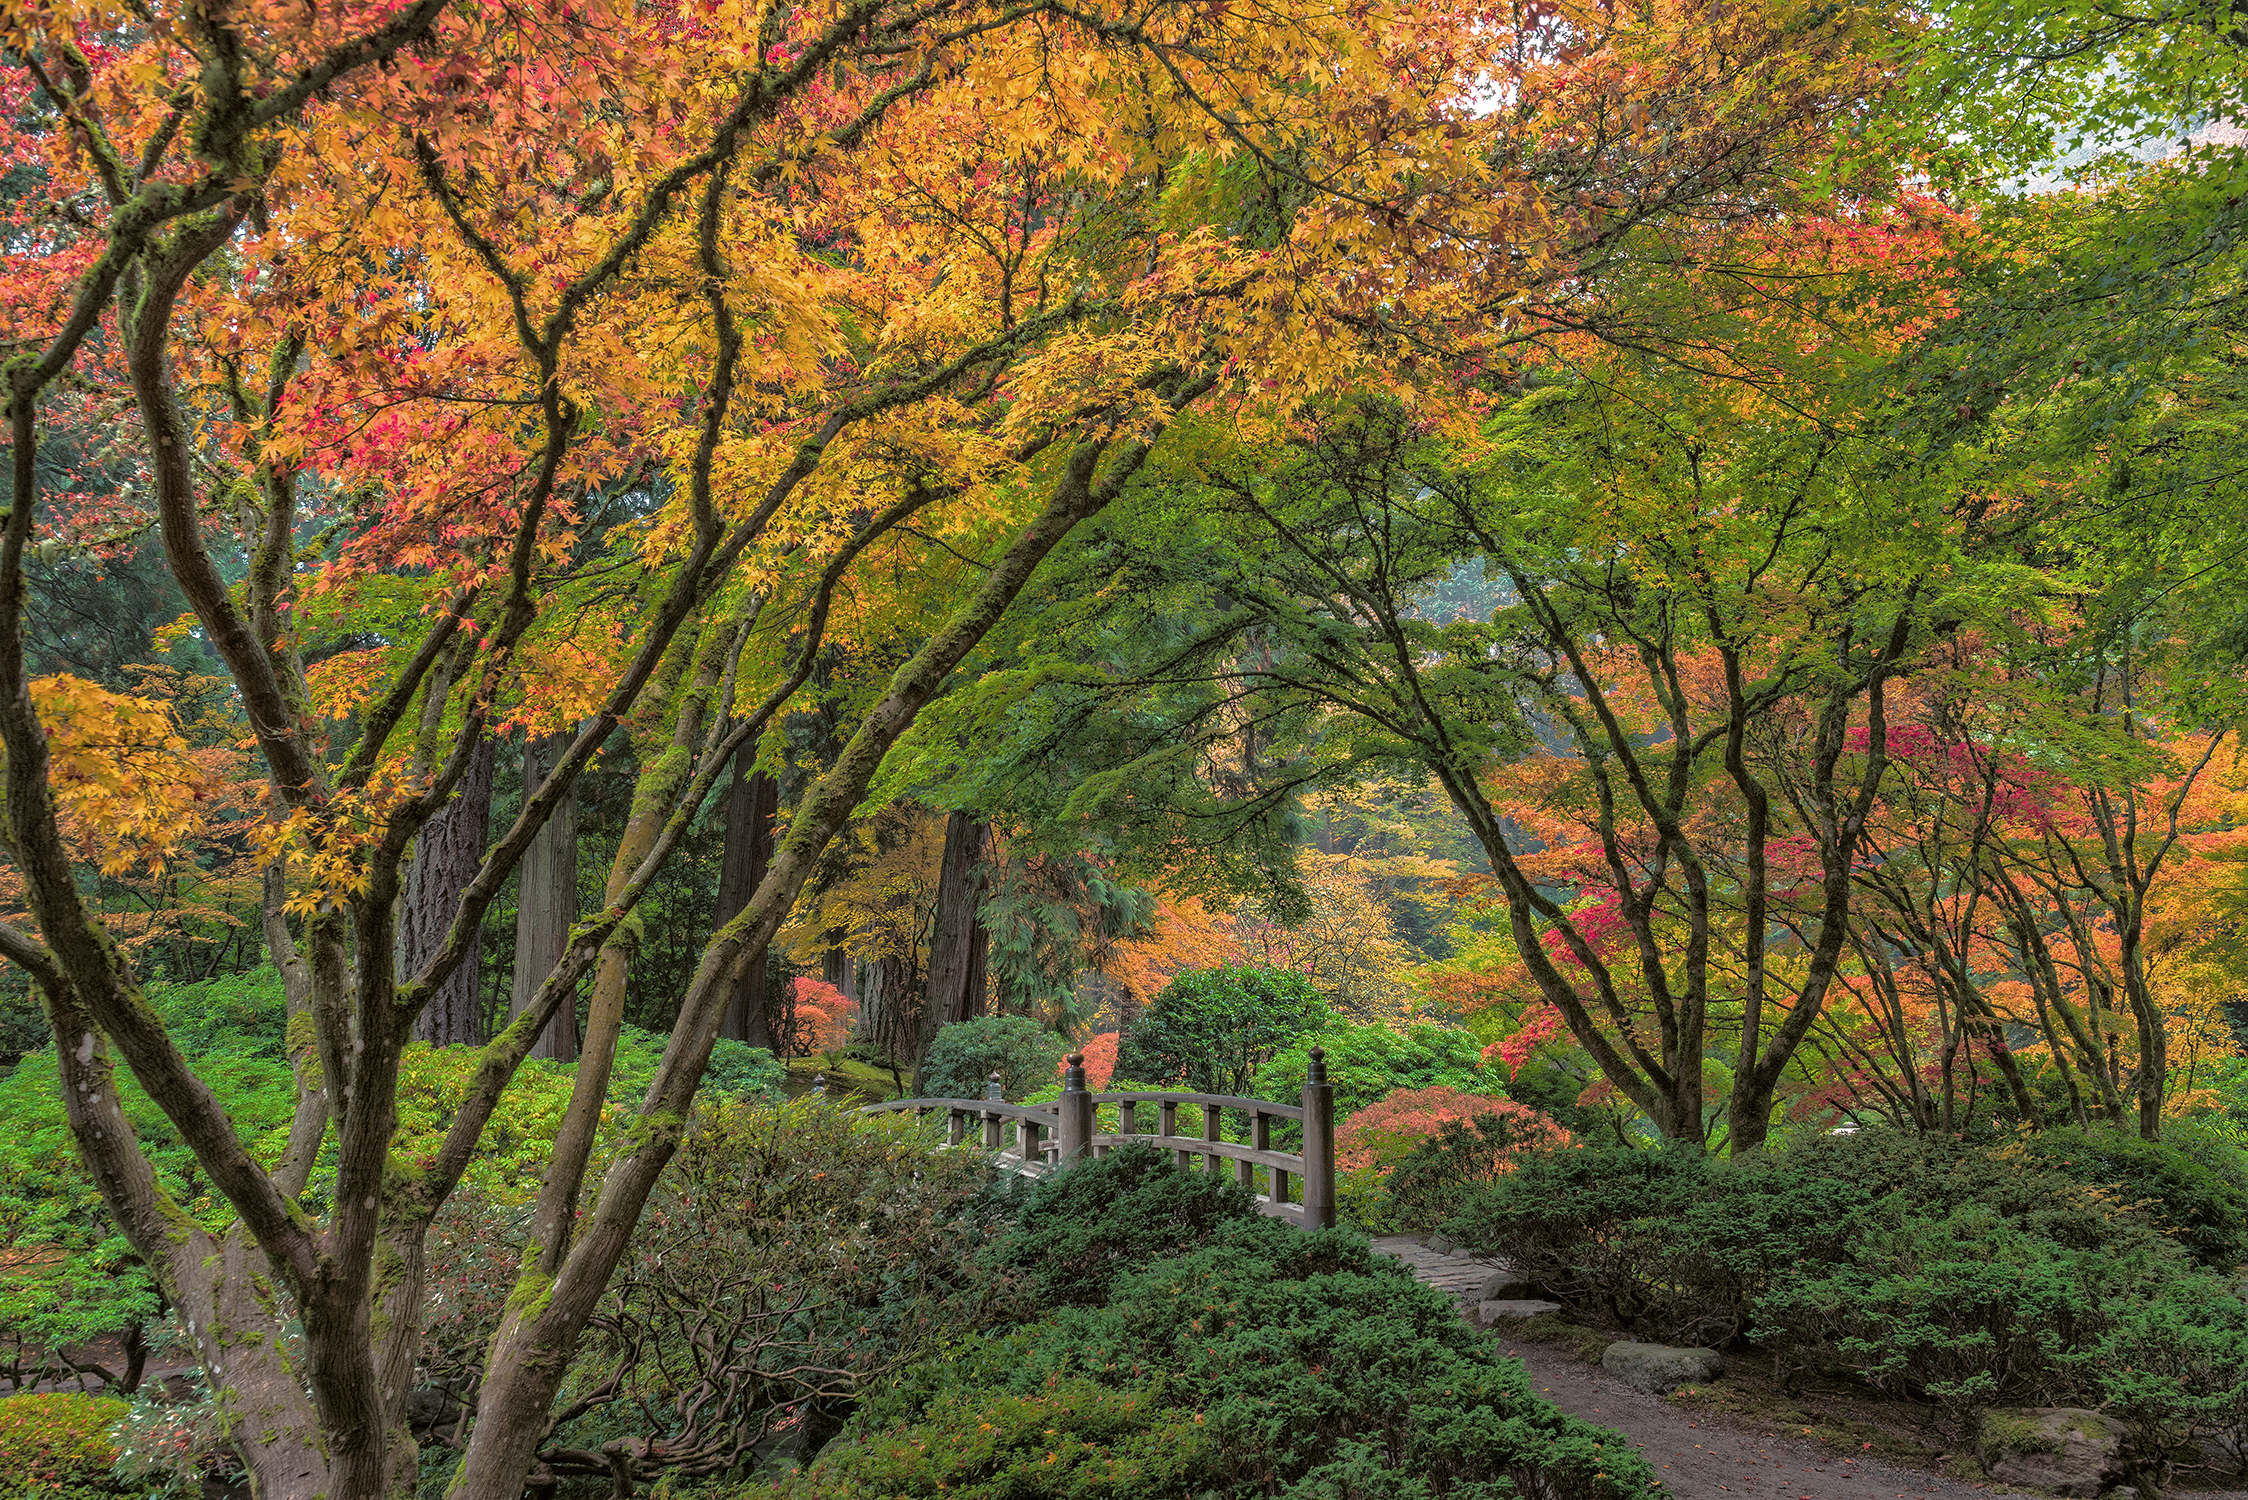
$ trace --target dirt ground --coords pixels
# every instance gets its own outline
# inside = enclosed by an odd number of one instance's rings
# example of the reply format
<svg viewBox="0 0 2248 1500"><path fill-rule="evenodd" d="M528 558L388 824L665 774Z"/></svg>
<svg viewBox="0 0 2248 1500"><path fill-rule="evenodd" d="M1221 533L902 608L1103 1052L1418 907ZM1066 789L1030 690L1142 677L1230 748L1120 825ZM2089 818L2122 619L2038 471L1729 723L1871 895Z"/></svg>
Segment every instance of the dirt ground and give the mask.
<svg viewBox="0 0 2248 1500"><path fill-rule="evenodd" d="M1722 1497L1776 1497L1780 1500L1953 1500L1972 1495L1988 1497L2002 1487L1965 1483L1936 1474L1895 1467L1869 1453L1853 1458L1819 1443L1721 1413L1686 1408L1621 1385L1562 1346L1506 1340L1499 1341L1508 1354L1521 1358L1539 1392L1565 1411L1616 1430L1632 1440L1655 1469L1667 1492L1691 1500L1718 1500Z"/></svg>

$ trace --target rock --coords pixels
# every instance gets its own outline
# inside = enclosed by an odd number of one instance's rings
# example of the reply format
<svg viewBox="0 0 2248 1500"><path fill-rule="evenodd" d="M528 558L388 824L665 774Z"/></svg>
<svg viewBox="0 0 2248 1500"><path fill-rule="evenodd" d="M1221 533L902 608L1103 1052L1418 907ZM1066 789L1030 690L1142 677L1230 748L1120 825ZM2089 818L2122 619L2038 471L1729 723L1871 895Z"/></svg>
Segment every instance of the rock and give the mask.
<svg viewBox="0 0 2248 1500"><path fill-rule="evenodd" d="M2126 1445L2129 1430L2122 1421L2098 1412L2073 1408L1992 1409L1983 1414L1977 1437L1977 1454L1986 1473L1994 1480L2046 1490L2065 1497L2096 1497L2123 1478L2127 1470Z"/></svg>
<svg viewBox="0 0 2248 1500"><path fill-rule="evenodd" d="M1608 1345L1602 1356L1602 1369L1635 1388L1658 1396L1683 1385L1703 1382L1716 1378L1722 1370L1722 1358L1717 1350L1706 1348L1681 1348L1630 1342L1619 1342Z"/></svg>
<svg viewBox="0 0 2248 1500"><path fill-rule="evenodd" d="M1502 1270L1494 1273L1485 1279L1479 1293L1479 1299L1484 1301L1518 1299L1532 1295L1535 1289L1528 1281L1513 1271Z"/></svg>
<svg viewBox="0 0 2248 1500"><path fill-rule="evenodd" d="M1473 1259L1473 1252L1469 1247L1462 1245L1456 1245L1448 1252L1452 1258Z"/></svg>
<svg viewBox="0 0 2248 1500"><path fill-rule="evenodd" d="M1436 1234L1429 1237L1424 1243L1429 1250L1441 1255L1449 1255L1454 1248L1454 1242L1444 1235Z"/></svg>
<svg viewBox="0 0 2248 1500"><path fill-rule="evenodd" d="M1487 1299L1479 1302L1477 1308L1477 1323L1482 1326L1489 1326L1502 1321L1524 1319L1562 1311L1561 1304L1545 1300L1523 1298L1519 1299Z"/></svg>

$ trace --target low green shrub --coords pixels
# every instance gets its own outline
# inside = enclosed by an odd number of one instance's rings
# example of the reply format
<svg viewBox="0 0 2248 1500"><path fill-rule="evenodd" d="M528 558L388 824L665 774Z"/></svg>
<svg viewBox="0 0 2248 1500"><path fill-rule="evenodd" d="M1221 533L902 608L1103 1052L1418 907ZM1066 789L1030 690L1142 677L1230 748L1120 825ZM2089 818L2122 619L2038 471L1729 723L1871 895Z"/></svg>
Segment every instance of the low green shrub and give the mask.
<svg viewBox="0 0 2248 1500"><path fill-rule="evenodd" d="M21 1395L0 1399L0 1496L7 1500L89 1500L126 1493L112 1472L117 1456L109 1430L131 1410L129 1401L71 1393Z"/></svg>
<svg viewBox="0 0 2248 1500"><path fill-rule="evenodd" d="M1109 1278L1104 1299L1070 1306L1010 1335L972 1339L871 1396L812 1467L777 1488L786 1497L966 1494L1024 1500L1133 1495L1136 1500L1390 1500L1492 1500L1525 1493L1557 1500L1622 1500L1654 1494L1652 1471L1623 1440L1558 1412L1535 1395L1522 1368L1461 1322L1454 1304L1351 1232L1304 1233L1272 1219L1221 1212L1200 1247ZM1206 1185L1149 1152L1130 1169L1140 1209ZM1063 1415L1072 1406L1089 1413L1080 1426ZM1098 1163L1057 1177L1091 1176Z"/></svg>
<svg viewBox="0 0 2248 1500"><path fill-rule="evenodd" d="M1216 1475L1213 1439L1199 1414L1160 1404L1147 1390L1111 1389L1088 1380L1057 1378L1030 1392L982 1389L952 1390L937 1396L910 1424L830 1444L811 1468L779 1484L772 1494L809 1500L1078 1500L1128 1500L1203 1493Z"/></svg>
<svg viewBox="0 0 2248 1500"><path fill-rule="evenodd" d="M1804 1258L1833 1253L1860 1198L1849 1187L1758 1163L1729 1163L1687 1150L1641 1151L1602 1149L1518 1154L1514 1168L1466 1203L1448 1223L1448 1232L1479 1252L1502 1258L1583 1317L1664 1340L1724 1341L1746 1329L1758 1298Z"/></svg>
<svg viewBox="0 0 2248 1500"><path fill-rule="evenodd" d="M727 1039L721 1039L715 1043L697 1093L702 1096L779 1095L788 1077L788 1068L770 1050Z"/></svg>
<svg viewBox="0 0 2248 1500"><path fill-rule="evenodd" d="M993 1264L1024 1276L1042 1306L1091 1305L1105 1301L1116 1276L1151 1260L1209 1243L1226 1223L1255 1218L1254 1199L1229 1178L1179 1171L1165 1151L1133 1142L1109 1154L1045 1178L1021 1199L1019 1221L992 1249Z"/></svg>
<svg viewBox="0 0 2248 1500"><path fill-rule="evenodd" d="M2195 1443L2227 1459L2236 1474L2248 1475L2248 1302L2219 1277L2199 1271L2159 1278L2149 1294L2126 1305L2092 1353L2097 1389L2106 1409L2132 1424L2140 1452L2158 1453Z"/></svg>
<svg viewBox="0 0 2248 1500"><path fill-rule="evenodd" d="M1025 1017L985 1016L940 1027L921 1066L917 1090L924 1097L983 1099L990 1074L1000 1073L1003 1095L1013 1100L1049 1084L1068 1046L1064 1039Z"/></svg>
<svg viewBox="0 0 2248 1500"><path fill-rule="evenodd" d="M2119 1262L2099 1252L2062 1246L2013 1225L1985 1204L1965 1204L1942 1216L1897 1212L1893 1198L1884 1213L1857 1217L1848 1254L1802 1266L1759 1299L1757 1333L1762 1341L1814 1367L1845 1370L1882 1392L1938 1404L1958 1418L1985 1406L2065 1405L2088 1384L2087 1360L2115 1320L2112 1291L2160 1274L2160 1247L2144 1246L2135 1260Z"/></svg>
<svg viewBox="0 0 2248 1500"><path fill-rule="evenodd" d="M1934 1404L1960 1425L1982 1406L2095 1405L2132 1421L2144 1453L2198 1440L2248 1459L2248 1307L2239 1288L2194 1262L2227 1253L2230 1179L2181 1150L2101 1133L2057 1132L1985 1145L1880 1132L1807 1141L1763 1159L1727 1163L1688 1152L1574 1151L1531 1153L1451 1219L1449 1231L1475 1249L1507 1258L1584 1319L1672 1341L1747 1337L1788 1364L1854 1379L1890 1395Z"/></svg>
<svg viewBox="0 0 2248 1500"><path fill-rule="evenodd" d="M2237 1174L2215 1170L2172 1142L2150 1142L2121 1130L2083 1130L2072 1127L2045 1131L2021 1141L2023 1160L2033 1166L2089 1185L2116 1189L2203 1265L2227 1270L2248 1259L2248 1184Z"/></svg>
<svg viewBox="0 0 2248 1500"><path fill-rule="evenodd" d="M2127 1254L2149 1238L2173 1238L2198 1256L2222 1255L2225 1184L2182 1152L2112 1131L2081 1132L2072 1128L1990 1143L1886 1130L1802 1139L1777 1156L1776 1166L1848 1185L1868 1204L1895 1195L1919 1213L1941 1215L1966 1204L1984 1204L2016 1227L2068 1247Z"/></svg>

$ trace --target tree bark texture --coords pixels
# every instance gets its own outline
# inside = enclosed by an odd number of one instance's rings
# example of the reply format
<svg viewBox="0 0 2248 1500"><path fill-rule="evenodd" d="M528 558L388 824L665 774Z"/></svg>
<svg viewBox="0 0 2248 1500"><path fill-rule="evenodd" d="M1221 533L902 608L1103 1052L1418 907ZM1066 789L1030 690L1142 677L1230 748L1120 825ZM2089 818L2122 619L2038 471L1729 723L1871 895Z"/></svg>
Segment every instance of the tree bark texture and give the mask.
<svg viewBox="0 0 2248 1500"><path fill-rule="evenodd" d="M722 926L741 910L763 877L771 860L779 787L773 776L753 770L756 746L748 742L737 753L728 796L726 834L714 923ZM769 1014L768 964L751 964L736 992L722 1027L722 1037L769 1050L774 1046Z"/></svg>
<svg viewBox="0 0 2248 1500"><path fill-rule="evenodd" d="M454 799L425 826L416 845L399 923L401 972L415 973L443 946L458 907L459 894L475 879L486 853L497 762L497 744L487 737L476 746ZM438 1046L479 1045L485 1040L480 991L481 939L472 939L468 957L437 987L415 1023L414 1036Z"/></svg>
<svg viewBox="0 0 2248 1500"><path fill-rule="evenodd" d="M982 1014L987 936L977 914L985 886L983 871L989 843L989 825L970 811L954 811L948 815L929 953L927 986L916 1058L924 1058L939 1028Z"/></svg>
<svg viewBox="0 0 2248 1500"><path fill-rule="evenodd" d="M562 798L550 819L526 849L519 870L519 899L510 1019L521 1013L565 954L571 927L578 917L577 866L577 802L574 792ZM523 757L523 786L528 801L564 753L573 735L567 732L526 739ZM575 1004L559 1008L530 1054L565 1062L578 1058L579 1042Z"/></svg>

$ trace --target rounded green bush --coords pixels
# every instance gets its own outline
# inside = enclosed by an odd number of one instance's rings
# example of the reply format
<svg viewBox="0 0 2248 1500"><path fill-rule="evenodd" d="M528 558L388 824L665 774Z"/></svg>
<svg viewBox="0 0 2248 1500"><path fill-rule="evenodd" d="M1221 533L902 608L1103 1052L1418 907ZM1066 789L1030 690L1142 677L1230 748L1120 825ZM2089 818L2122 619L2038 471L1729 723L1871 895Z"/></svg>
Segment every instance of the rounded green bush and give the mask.
<svg viewBox="0 0 2248 1500"><path fill-rule="evenodd" d="M1223 966L1180 974L1162 989L1123 1035L1115 1068L1119 1075L1157 1080L1195 1092L1242 1096L1260 1068L1308 1030L1323 1014L1326 1004L1304 976L1288 970Z"/></svg>
<svg viewBox="0 0 2248 1500"><path fill-rule="evenodd" d="M1050 1083L1067 1048L1066 1040L1025 1017L985 1016L943 1026L937 1032L921 1068L917 1092L924 1097L983 1099L990 1073L1000 1073L1003 1095L1012 1100Z"/></svg>
<svg viewBox="0 0 2248 1500"><path fill-rule="evenodd" d="M1471 1093L1503 1094L1507 1080L1504 1068L1486 1067L1477 1035L1460 1026L1418 1021L1401 1032L1386 1025L1331 1022L1295 1039L1255 1072L1252 1096L1287 1103L1300 1097L1305 1081L1311 1047L1322 1047L1338 1121L1400 1089L1448 1087Z"/></svg>

